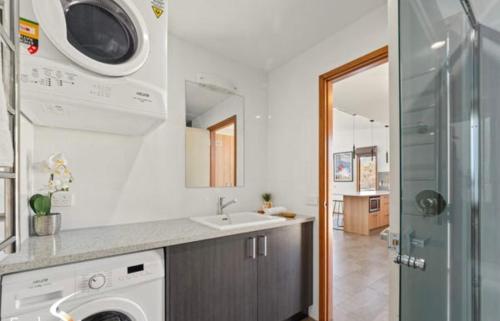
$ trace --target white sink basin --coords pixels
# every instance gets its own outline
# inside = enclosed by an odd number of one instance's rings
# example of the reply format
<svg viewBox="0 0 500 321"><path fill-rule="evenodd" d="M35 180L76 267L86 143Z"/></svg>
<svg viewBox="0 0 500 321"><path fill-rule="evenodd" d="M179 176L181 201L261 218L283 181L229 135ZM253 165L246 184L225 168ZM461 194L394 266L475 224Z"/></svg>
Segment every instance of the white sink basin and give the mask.
<svg viewBox="0 0 500 321"><path fill-rule="evenodd" d="M286 219L281 217L272 216L249 212L244 212L240 213L236 213L220 215L209 216L199 217L192 217L191 220L215 229L222 230L227 230L247 227L254 226L263 225L286 221Z"/></svg>

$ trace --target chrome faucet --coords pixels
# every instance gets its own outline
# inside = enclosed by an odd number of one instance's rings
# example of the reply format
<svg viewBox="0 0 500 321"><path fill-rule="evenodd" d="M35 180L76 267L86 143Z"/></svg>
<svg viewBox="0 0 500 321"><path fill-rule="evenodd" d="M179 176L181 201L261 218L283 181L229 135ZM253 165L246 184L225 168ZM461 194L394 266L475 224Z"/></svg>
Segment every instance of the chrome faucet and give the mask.
<svg viewBox="0 0 500 321"><path fill-rule="evenodd" d="M238 201L236 198L232 200L225 203L224 202L225 197L219 197L218 201L218 205L217 214L219 215L223 215L224 213L224 209L229 206L238 202Z"/></svg>

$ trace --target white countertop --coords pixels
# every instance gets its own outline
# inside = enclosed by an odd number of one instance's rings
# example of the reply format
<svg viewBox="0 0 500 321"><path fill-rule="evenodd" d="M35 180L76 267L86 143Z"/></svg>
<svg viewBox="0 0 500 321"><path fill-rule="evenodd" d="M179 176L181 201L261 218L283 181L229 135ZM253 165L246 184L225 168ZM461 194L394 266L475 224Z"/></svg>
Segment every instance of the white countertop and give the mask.
<svg viewBox="0 0 500 321"><path fill-rule="evenodd" d="M348 193L336 194L338 195L347 196L351 196L366 197L375 196L390 195L390 191L363 191L361 192L356 192Z"/></svg>
<svg viewBox="0 0 500 321"><path fill-rule="evenodd" d="M155 249L186 243L275 228L314 221L314 217L298 215L295 219L264 225L231 230L221 231L213 229L192 221L188 218L122 225L63 231L56 236L31 237L22 243L20 252L6 257L0 264L0 275L90 260L105 257Z"/></svg>

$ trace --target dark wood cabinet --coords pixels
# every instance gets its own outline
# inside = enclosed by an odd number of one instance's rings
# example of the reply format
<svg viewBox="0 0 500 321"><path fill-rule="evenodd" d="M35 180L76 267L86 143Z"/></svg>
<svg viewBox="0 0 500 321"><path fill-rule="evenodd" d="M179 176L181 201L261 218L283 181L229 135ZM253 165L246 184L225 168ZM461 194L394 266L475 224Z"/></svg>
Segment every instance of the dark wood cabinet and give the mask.
<svg viewBox="0 0 500 321"><path fill-rule="evenodd" d="M286 320L300 312L307 312L308 307L312 304L312 223L304 224L266 231L258 236L259 253L258 266L258 298L259 316L258 321L267 321Z"/></svg>
<svg viewBox="0 0 500 321"><path fill-rule="evenodd" d="M254 235L241 235L174 246L167 249L167 301L167 320L172 321L255 321L257 317L257 261L248 252L256 241Z"/></svg>
<svg viewBox="0 0 500 321"><path fill-rule="evenodd" d="M180 245L167 248L167 321L283 321L298 313L305 311L312 303L312 223L305 223L286 227Z"/></svg>
<svg viewBox="0 0 500 321"><path fill-rule="evenodd" d="M214 314L212 307L214 302L213 289L214 280L213 273L214 269L215 241L207 241L183 245L167 248L167 302L167 320L196 320L205 321L214 320Z"/></svg>
<svg viewBox="0 0 500 321"><path fill-rule="evenodd" d="M216 302L211 307L215 314L214 321L232 321L236 320L249 321L255 321L257 314L256 308L257 304L257 270L256 261L252 253L255 248L255 238L252 236L234 236L215 240L215 256L214 260L212 300Z"/></svg>

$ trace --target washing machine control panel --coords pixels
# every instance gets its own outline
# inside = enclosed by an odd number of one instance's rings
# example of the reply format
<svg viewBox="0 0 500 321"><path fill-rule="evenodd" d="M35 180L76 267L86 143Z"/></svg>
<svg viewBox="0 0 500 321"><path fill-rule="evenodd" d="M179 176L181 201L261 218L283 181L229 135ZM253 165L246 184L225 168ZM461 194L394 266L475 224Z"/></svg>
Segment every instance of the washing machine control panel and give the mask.
<svg viewBox="0 0 500 321"><path fill-rule="evenodd" d="M128 266L124 271L118 275L117 280L119 283L137 282L137 280L144 279L150 277L155 268L148 263L144 264L140 264Z"/></svg>
<svg viewBox="0 0 500 321"><path fill-rule="evenodd" d="M86 273L79 275L77 288L82 292L85 292L99 290L103 290L107 288L111 288L113 285L113 272L108 270L109 271L90 271Z"/></svg>
<svg viewBox="0 0 500 321"><path fill-rule="evenodd" d="M104 274L100 273L92 276L89 280L88 285L90 289L99 289L105 286L106 282L106 277Z"/></svg>
<svg viewBox="0 0 500 321"><path fill-rule="evenodd" d="M159 274L163 273L163 265L156 262L137 262L129 265L125 265L118 268L88 271L83 272L79 275L78 288L81 292L87 293L85 292L103 291L125 287L140 283L157 278Z"/></svg>

